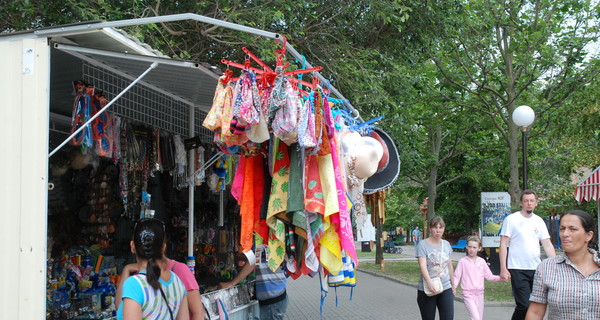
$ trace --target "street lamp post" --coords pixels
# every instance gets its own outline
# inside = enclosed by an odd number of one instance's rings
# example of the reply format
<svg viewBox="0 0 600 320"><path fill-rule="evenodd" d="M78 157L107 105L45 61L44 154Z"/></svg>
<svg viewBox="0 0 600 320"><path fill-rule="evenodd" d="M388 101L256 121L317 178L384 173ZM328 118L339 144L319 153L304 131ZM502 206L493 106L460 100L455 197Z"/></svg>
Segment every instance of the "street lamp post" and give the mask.
<svg viewBox="0 0 600 320"><path fill-rule="evenodd" d="M522 134L522 143L523 163L522 167L523 173L523 190L527 189L527 130L530 125L534 122L535 118L535 112L528 106L524 105L518 107L513 111L512 118L513 122L519 127L521 128Z"/></svg>

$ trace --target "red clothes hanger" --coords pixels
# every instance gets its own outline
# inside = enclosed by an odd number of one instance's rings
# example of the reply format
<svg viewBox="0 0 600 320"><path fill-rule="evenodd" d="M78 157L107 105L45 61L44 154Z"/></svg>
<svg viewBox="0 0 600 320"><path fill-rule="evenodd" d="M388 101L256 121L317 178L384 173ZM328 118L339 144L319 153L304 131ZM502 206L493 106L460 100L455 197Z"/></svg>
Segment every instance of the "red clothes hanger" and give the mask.
<svg viewBox="0 0 600 320"><path fill-rule="evenodd" d="M221 63L240 69L251 70L257 75L257 79L261 79L267 84L272 85L277 75L278 74L248 49L246 47L242 47L242 49L247 56L244 65L224 59L221 59ZM276 67L281 67L281 70L285 70L289 66L289 62L283 65L283 61L286 51L287 38L281 34L282 39L282 48L275 51L276 57ZM289 71L282 73L286 76L296 75L321 71L322 67L318 66L312 68ZM319 82L315 80L316 76L313 74L313 83L309 83L292 77L289 77L290 81L301 84L315 90ZM254 60L262 69L255 68L250 66L250 59ZM229 78L229 80L235 80L235 78L233 79Z"/></svg>

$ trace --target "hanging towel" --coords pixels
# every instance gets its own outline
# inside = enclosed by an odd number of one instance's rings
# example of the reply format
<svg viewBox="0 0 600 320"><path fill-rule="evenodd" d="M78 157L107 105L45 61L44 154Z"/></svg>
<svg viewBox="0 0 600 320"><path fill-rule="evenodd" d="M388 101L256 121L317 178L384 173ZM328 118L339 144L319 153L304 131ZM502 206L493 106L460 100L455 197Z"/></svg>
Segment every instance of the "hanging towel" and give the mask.
<svg viewBox="0 0 600 320"><path fill-rule="evenodd" d="M277 139L273 145L273 162L272 181L266 222L269 227L269 232L268 255L270 269L274 272L280 266L284 259L285 253L285 236L286 230L283 222L276 218L277 213L284 212L287 208L288 194L289 170L290 160L287 147L281 140Z"/></svg>
<svg viewBox="0 0 600 320"><path fill-rule="evenodd" d="M358 262L354 245L352 223L350 216L350 204L347 200L347 197L342 178L339 160L337 156L337 149L335 145L335 137L331 137L332 160L335 174L335 180L337 192L337 197L339 205L339 228L338 230L341 241L342 248L352 257L356 264L358 264Z"/></svg>
<svg viewBox="0 0 600 320"><path fill-rule="evenodd" d="M260 215L260 209L262 202L264 183L263 165L264 159L262 155L258 154L248 158L243 157L239 160L245 162L244 169L244 180L242 190L242 195L240 203L241 229L240 234L240 244L244 252L252 250L253 238L253 233L254 227Z"/></svg>
<svg viewBox="0 0 600 320"><path fill-rule="evenodd" d="M319 175L323 194L323 199L325 207L325 211L324 214L326 217L338 212L340 211L339 204L337 197L337 191L336 187L335 176L331 154L326 155L317 157Z"/></svg>
<svg viewBox="0 0 600 320"><path fill-rule="evenodd" d="M245 178L244 180L245 174L245 166L247 161L245 157L240 157L235 173L231 189L231 193L233 197L237 200L238 204L240 204L242 200L243 189Z"/></svg>
<svg viewBox="0 0 600 320"><path fill-rule="evenodd" d="M340 239L338 234L335 229L335 226L329 221L329 217L325 217L324 222L324 232L320 240L320 261L324 268L326 268L329 273L337 274L342 268L341 252Z"/></svg>
<svg viewBox="0 0 600 320"><path fill-rule="evenodd" d="M304 190L302 180L303 180L302 173L303 172L301 155L297 143L295 143L288 147L290 160L289 186L288 201L286 211L288 214L288 218L293 221L293 216L295 212L304 210ZM305 223L303 222L299 225L303 228L305 227Z"/></svg>
<svg viewBox="0 0 600 320"><path fill-rule="evenodd" d="M325 214L325 207L324 196L319 171L318 160L316 155L307 155L305 161L305 180L304 184L305 196L304 202L306 211L314 212L322 215Z"/></svg>

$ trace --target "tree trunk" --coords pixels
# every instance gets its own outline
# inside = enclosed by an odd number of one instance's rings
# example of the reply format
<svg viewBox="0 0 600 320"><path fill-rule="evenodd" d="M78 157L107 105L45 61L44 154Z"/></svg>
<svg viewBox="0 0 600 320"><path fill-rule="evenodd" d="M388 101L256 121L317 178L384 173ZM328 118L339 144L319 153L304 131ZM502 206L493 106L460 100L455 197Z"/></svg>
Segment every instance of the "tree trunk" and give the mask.
<svg viewBox="0 0 600 320"><path fill-rule="evenodd" d="M521 192L520 185L519 162L518 164L519 127L512 121L512 114L516 108L517 90L516 92L517 75L515 72L513 62L513 54L509 47L503 49L503 56L505 64L506 90L508 104L506 108L508 113L508 117L507 121L508 127L508 134L507 138L509 157L509 193L511 197L511 205L513 209L517 207L519 202L518 196L519 198ZM512 34L513 29L509 27L502 27L502 38L504 43L510 43L508 39Z"/></svg>
<svg viewBox="0 0 600 320"><path fill-rule="evenodd" d="M431 168L429 172L427 191L428 191L428 205L427 216L424 225L423 234L423 238L426 238L428 234L428 222L435 214L435 203L437 195L437 185L439 165L439 160L443 137L442 134L442 127L438 124L431 132L431 136L430 138L432 150L432 160L434 164Z"/></svg>
<svg viewBox="0 0 600 320"><path fill-rule="evenodd" d="M428 186L428 201L427 220L431 219L435 214L435 204L437 196L437 185L438 171L438 167L434 165L431 169L429 173Z"/></svg>

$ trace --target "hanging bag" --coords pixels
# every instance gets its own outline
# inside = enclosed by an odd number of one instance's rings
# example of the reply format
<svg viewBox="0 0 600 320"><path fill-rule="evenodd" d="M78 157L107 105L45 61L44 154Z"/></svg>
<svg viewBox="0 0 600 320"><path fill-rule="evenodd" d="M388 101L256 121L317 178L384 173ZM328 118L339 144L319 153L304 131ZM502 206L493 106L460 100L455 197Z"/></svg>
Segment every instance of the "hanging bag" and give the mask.
<svg viewBox="0 0 600 320"><path fill-rule="evenodd" d="M443 292L443 288L440 277L435 277L430 279L434 285L434 289L437 291L435 293L429 290L429 288L426 282L422 283L424 284L424 291L427 296L434 296L439 294Z"/></svg>
<svg viewBox="0 0 600 320"><path fill-rule="evenodd" d="M300 111L299 117L298 134L298 142L301 147L308 148L312 148L317 146L317 140L315 134L315 122L314 115L312 111L312 106L311 99L307 99L303 105Z"/></svg>
<svg viewBox="0 0 600 320"><path fill-rule="evenodd" d="M269 139L270 137L268 129L267 122L262 112L259 115L259 120L257 124L250 125L250 129L246 132L246 136L247 136L249 140L255 143L261 143Z"/></svg>
<svg viewBox="0 0 600 320"><path fill-rule="evenodd" d="M297 93L293 89L291 84L286 79L285 84L286 100L282 107L277 110L272 123L273 133L276 137L280 138L285 144L290 145L298 141L298 134L297 130L298 126L298 114L301 107L301 103Z"/></svg>
<svg viewBox="0 0 600 320"><path fill-rule="evenodd" d="M249 72L244 72L243 76L239 79L243 82L240 90L241 100L239 101L240 105L239 108L238 121L241 120L248 125L257 124L259 121L259 116L257 108L258 108L260 104L259 99L260 99L257 87L256 81L256 77L254 73L247 71Z"/></svg>

